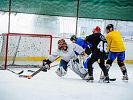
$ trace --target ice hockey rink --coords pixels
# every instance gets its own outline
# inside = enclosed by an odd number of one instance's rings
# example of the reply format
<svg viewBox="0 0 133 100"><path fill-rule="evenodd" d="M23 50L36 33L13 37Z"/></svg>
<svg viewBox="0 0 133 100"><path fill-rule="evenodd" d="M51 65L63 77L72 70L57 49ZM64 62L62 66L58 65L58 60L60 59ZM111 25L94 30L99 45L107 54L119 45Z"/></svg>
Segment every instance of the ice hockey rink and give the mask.
<svg viewBox="0 0 133 100"><path fill-rule="evenodd" d="M0 0L0 100L133 100L133 0ZM52 54L58 47L58 40L62 38L65 39L67 44L71 43L70 38L73 35L84 39L89 35L93 34L92 30L97 26L101 27L100 32L105 36L107 35L106 28L108 24L114 24L114 29L120 31L123 40L125 45L126 51L125 63L127 68L129 80L125 81L121 80L122 74L117 64L116 65L115 61L110 69L109 74L110 78L116 78L116 81L112 81L108 83L99 82L101 70L96 62L93 66L94 68L94 82L87 82L81 78L71 70L68 68L67 74L63 77L58 77L55 72L59 66L58 65L45 72L42 71L30 79L23 78L18 75L13 73L8 70L9 69L16 72L24 71L21 75L31 75L32 73L27 71L30 69L35 71L39 69L35 68L22 68L25 66L38 65L42 64L43 60L48 58L49 54ZM54 62L50 65L55 65L59 62ZM17 66L21 68L12 68Z"/></svg>
<svg viewBox="0 0 133 100"><path fill-rule="evenodd" d="M112 78L116 77L116 81L108 83L105 83L99 82L100 69L98 65L94 63L94 81L93 83L87 82L83 80L73 72L69 69L67 75L63 77L58 77L55 72L55 70L59 67L57 66L53 68L47 72L41 72L31 79L27 79L18 77L19 76L7 70L0 70L0 100L132 100L133 98L133 73L132 75L133 69L133 65L129 64L126 65L128 70L129 80L127 81L123 81L121 80L122 74L117 64L113 64L112 68L110 70L110 77ZM27 72L28 69L21 68L12 68L11 70L17 71L24 70L24 74L31 74L31 72ZM32 68L32 70L36 70L38 69Z"/></svg>

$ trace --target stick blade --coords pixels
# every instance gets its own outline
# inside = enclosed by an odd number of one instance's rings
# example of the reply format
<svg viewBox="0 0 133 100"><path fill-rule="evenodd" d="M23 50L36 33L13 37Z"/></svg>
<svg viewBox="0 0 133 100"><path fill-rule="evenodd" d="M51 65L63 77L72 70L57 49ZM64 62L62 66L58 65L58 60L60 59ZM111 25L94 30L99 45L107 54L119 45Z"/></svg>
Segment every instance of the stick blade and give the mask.
<svg viewBox="0 0 133 100"><path fill-rule="evenodd" d="M31 75L19 75L19 77L30 79L34 76Z"/></svg>
<svg viewBox="0 0 133 100"><path fill-rule="evenodd" d="M18 74L22 74L24 71L23 70L17 73Z"/></svg>
<svg viewBox="0 0 133 100"><path fill-rule="evenodd" d="M112 81L116 81L116 78L111 78L108 80Z"/></svg>

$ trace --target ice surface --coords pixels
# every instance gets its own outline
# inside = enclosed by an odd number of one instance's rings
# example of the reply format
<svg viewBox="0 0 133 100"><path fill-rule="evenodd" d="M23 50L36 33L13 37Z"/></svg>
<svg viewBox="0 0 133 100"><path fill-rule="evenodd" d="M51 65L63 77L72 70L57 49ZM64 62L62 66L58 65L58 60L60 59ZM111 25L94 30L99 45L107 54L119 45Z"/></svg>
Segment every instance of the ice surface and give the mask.
<svg viewBox="0 0 133 100"><path fill-rule="evenodd" d="M133 100L133 73L132 75L133 69L133 65L127 65L128 72L129 76L129 81L125 82L121 80L122 74L119 68L116 64L113 64L112 68L110 70L110 77L114 77L118 79L114 82L106 83L98 83L99 79L100 69L98 65L94 63L94 79L95 79L93 83L85 82L87 81L83 80L78 76L70 70L69 69L67 75L61 78L56 75L55 70L56 70L58 66L53 68L47 72L41 72L31 79L20 78L16 75L6 70L0 70L0 100ZM26 71L29 69L22 69L24 70L24 74L31 74L31 73ZM16 71L20 71L21 69L11 69ZM34 70L38 70L36 69L31 69Z"/></svg>

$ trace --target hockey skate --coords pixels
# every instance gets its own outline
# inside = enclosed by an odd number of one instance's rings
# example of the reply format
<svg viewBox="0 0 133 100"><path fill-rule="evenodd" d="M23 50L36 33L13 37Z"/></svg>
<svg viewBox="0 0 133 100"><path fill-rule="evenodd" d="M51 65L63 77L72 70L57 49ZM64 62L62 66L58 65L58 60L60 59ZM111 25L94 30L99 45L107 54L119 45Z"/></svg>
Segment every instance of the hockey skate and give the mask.
<svg viewBox="0 0 133 100"><path fill-rule="evenodd" d="M105 76L104 75L100 75L100 77L99 82L103 82L104 79L105 81ZM109 78L109 81L116 81L116 78Z"/></svg>
<svg viewBox="0 0 133 100"><path fill-rule="evenodd" d="M100 80L104 80L105 76L104 75L100 75Z"/></svg>
<svg viewBox="0 0 133 100"><path fill-rule="evenodd" d="M93 76L89 76L86 80L88 82L93 82L94 79Z"/></svg>
<svg viewBox="0 0 133 100"><path fill-rule="evenodd" d="M128 80L128 75L123 75L122 80Z"/></svg>
<svg viewBox="0 0 133 100"><path fill-rule="evenodd" d="M105 78L103 80L104 83L110 83L110 81L109 76L105 76Z"/></svg>
<svg viewBox="0 0 133 100"><path fill-rule="evenodd" d="M101 70L100 78L99 82L103 82L103 81L105 78L105 76L104 76L102 71ZM109 81L116 81L116 78L109 78Z"/></svg>

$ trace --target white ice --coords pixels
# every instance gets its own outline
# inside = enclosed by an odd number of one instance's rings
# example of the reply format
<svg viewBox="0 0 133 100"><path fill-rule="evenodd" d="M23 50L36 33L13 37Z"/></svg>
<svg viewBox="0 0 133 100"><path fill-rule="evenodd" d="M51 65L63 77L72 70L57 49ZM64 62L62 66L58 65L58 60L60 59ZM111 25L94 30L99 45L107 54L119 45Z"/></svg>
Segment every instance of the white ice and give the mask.
<svg viewBox="0 0 133 100"><path fill-rule="evenodd" d="M57 66L53 68L47 72L41 72L31 79L20 78L16 75L6 70L0 70L0 100L133 100L133 65L127 65L128 73L129 77L129 81L125 81L127 82L121 80L122 74L117 64L113 64L112 68L110 70L110 77L116 77L117 80L115 82L105 83L99 83L100 67L96 64L94 64L94 77L95 79L93 83L85 82L87 81L83 80L73 72L70 70L68 70L67 75L61 78L56 75L55 72L58 66ZM30 72L28 73L27 70L29 69L24 69L24 74L31 74ZM22 69L18 68L20 69L11 69L16 71L20 71ZM34 70L38 70L36 69L31 69Z"/></svg>

